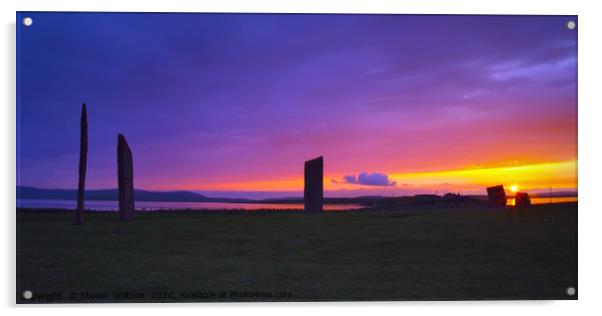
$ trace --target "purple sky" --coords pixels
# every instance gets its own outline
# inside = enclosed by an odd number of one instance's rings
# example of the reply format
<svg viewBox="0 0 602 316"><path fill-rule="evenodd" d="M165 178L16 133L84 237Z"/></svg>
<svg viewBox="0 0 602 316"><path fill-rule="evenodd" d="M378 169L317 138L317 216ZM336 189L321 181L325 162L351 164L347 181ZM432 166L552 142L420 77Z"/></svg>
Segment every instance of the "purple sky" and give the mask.
<svg viewBox="0 0 602 316"><path fill-rule="evenodd" d="M18 13L18 20L27 15L35 20L31 27L18 26L18 185L54 188L76 188L81 102L87 102L90 134L87 188L116 188L116 133L124 133L134 153L136 188L164 190L179 189L228 192L233 191L300 191L304 161L323 154L325 158L325 176L336 180L328 183L327 190L337 191L345 176L382 175L549 163L576 160L576 136L577 32L568 30L565 25L574 16L467 16L233 14ZM378 193L391 192L384 185ZM371 189L358 183L357 190Z"/></svg>

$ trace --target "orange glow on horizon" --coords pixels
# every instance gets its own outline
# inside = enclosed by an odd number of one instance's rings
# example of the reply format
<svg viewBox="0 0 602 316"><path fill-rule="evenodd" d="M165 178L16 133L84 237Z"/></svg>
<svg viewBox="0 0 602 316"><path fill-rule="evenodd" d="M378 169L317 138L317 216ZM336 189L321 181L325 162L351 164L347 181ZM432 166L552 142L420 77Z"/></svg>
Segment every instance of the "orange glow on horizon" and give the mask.
<svg viewBox="0 0 602 316"><path fill-rule="evenodd" d="M443 184L449 184L442 187L460 191L464 189L477 189L499 184L507 184L508 179L512 179L518 183L522 183L522 188L526 190L531 189L551 187L564 188L577 188L577 160L569 161L544 163L519 166L490 168L470 169L407 174L394 174L390 177L399 183L406 183L412 185L424 187L437 187Z"/></svg>
<svg viewBox="0 0 602 316"><path fill-rule="evenodd" d="M324 178L324 189L328 191L366 189L395 190L395 189L442 190L457 192L480 190L488 186L500 184L508 185L508 178L521 184L521 189L527 190L531 189L552 187L559 188L577 188L577 160L570 161L532 164L520 166L453 170L409 173L388 173L390 179L397 182L397 186L389 187L369 186L345 183L340 180L345 174L326 174ZM303 177L301 176L295 178L261 181L221 182L202 184L189 184L168 189L202 190L213 191L303 191ZM514 183L510 188L512 192L518 191L518 186Z"/></svg>

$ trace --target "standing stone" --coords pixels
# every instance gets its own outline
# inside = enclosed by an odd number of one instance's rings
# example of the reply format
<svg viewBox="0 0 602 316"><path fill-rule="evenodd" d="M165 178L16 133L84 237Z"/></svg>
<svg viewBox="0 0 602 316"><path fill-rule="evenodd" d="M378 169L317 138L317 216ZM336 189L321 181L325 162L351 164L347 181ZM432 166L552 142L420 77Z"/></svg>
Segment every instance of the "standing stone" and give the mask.
<svg viewBox="0 0 602 316"><path fill-rule="evenodd" d="M489 201L489 205L492 206L505 207L507 202L505 191L503 185L500 185L496 186L488 187L487 190Z"/></svg>
<svg viewBox="0 0 602 316"><path fill-rule="evenodd" d="M304 204L306 212L322 212L323 208L323 156L305 162L304 191Z"/></svg>
<svg viewBox="0 0 602 316"><path fill-rule="evenodd" d="M79 171L78 191L77 198L76 220L75 221L76 224L84 224L84 205L85 183L87 164L88 138L87 112L85 103L83 103L82 108L80 126L80 148Z"/></svg>
<svg viewBox="0 0 602 316"><path fill-rule="evenodd" d="M529 208L531 207L531 202L528 193L518 192L515 195L515 207L520 209Z"/></svg>
<svg viewBox="0 0 602 316"><path fill-rule="evenodd" d="M119 208L120 218L122 221L126 221L134 219L135 213L134 198L133 175L133 163L131 151L123 135L119 134L118 137L117 157L118 165L118 176L119 198Z"/></svg>

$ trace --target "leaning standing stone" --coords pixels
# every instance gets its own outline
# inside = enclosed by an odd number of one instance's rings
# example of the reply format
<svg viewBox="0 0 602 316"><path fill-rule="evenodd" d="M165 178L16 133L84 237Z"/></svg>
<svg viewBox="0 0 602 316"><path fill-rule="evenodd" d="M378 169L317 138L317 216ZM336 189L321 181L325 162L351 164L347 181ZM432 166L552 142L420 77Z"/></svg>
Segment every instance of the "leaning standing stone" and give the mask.
<svg viewBox="0 0 602 316"><path fill-rule="evenodd" d="M506 206L507 201L504 188L503 185L501 185L490 187L487 188L488 197L490 206L495 206L502 207Z"/></svg>

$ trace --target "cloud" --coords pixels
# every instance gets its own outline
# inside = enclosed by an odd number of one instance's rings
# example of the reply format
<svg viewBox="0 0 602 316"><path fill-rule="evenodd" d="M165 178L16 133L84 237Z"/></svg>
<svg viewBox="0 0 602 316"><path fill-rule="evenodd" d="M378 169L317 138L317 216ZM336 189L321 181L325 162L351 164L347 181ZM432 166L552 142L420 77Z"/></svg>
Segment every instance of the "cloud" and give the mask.
<svg viewBox="0 0 602 316"><path fill-rule="evenodd" d="M387 174L375 172L371 173L366 172L362 172L357 175L345 175L341 180L342 183L355 184L373 186L395 186L398 184L394 181L390 180Z"/></svg>

